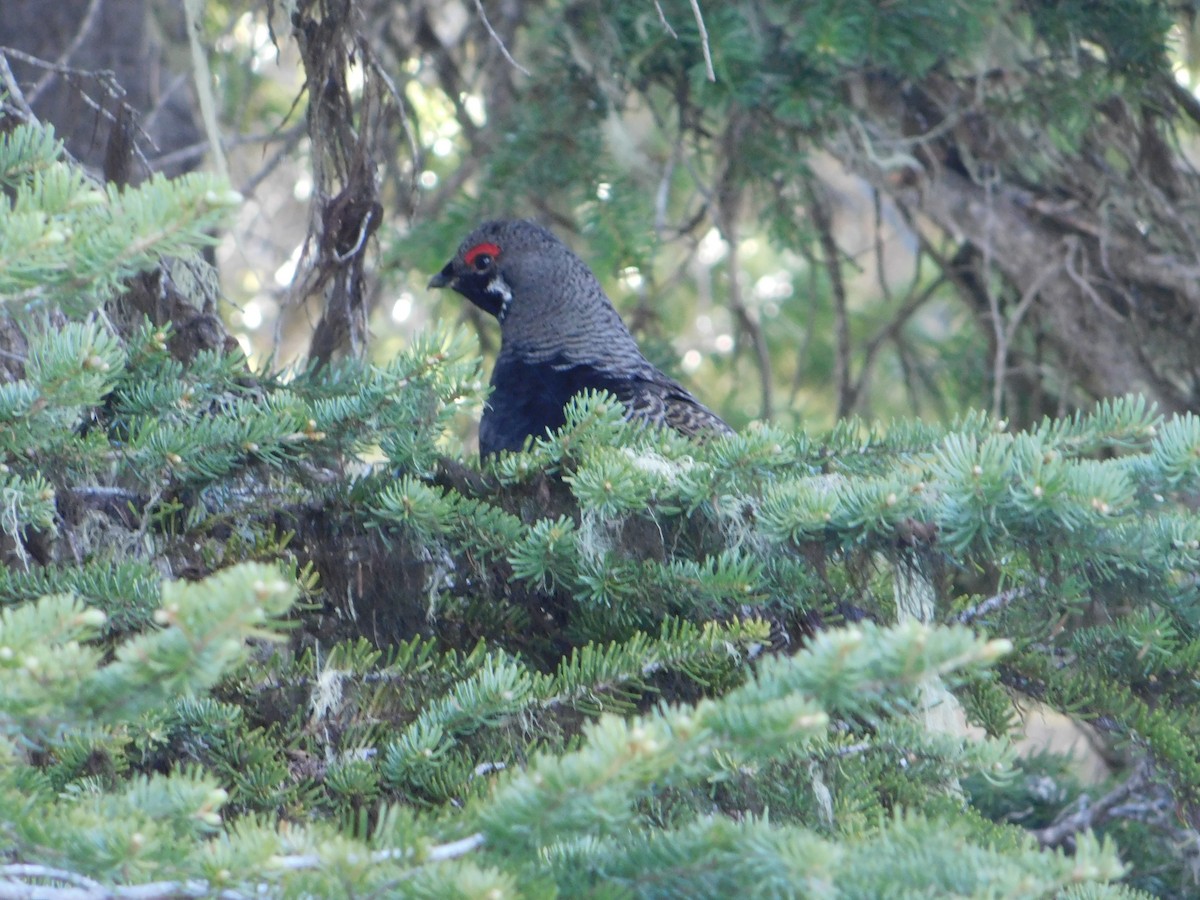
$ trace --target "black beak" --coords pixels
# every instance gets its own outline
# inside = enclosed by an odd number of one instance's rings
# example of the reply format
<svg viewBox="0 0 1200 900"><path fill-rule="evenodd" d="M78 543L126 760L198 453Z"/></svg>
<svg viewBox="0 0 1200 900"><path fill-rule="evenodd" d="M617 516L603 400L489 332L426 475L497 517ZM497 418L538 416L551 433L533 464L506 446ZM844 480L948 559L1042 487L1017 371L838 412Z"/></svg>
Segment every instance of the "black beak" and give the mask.
<svg viewBox="0 0 1200 900"><path fill-rule="evenodd" d="M437 274L432 277L427 286L429 288L437 288L452 287L455 280L451 263L447 263L445 267Z"/></svg>

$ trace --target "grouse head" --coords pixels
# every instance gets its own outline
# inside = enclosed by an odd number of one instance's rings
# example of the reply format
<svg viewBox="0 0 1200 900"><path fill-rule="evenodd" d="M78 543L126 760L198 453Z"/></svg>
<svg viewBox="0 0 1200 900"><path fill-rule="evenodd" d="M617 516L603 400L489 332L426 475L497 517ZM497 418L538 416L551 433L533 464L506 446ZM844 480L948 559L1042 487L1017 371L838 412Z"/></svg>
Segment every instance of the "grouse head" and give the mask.
<svg viewBox="0 0 1200 900"><path fill-rule="evenodd" d="M465 238L454 257L430 282L429 287L450 287L501 322L502 350L542 359L556 358L583 363L603 357L642 359L634 341L594 274L565 244L542 226L527 220L493 220L480 225Z"/></svg>

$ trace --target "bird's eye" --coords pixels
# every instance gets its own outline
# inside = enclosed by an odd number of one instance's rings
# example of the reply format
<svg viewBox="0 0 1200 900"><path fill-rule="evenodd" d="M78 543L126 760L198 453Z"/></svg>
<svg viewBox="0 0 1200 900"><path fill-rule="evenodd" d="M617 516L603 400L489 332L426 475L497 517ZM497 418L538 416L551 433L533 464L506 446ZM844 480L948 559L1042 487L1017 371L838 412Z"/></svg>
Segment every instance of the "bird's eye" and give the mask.
<svg viewBox="0 0 1200 900"><path fill-rule="evenodd" d="M463 254L463 261L478 272L485 272L491 267L500 253L500 247L494 243L484 242L473 246Z"/></svg>

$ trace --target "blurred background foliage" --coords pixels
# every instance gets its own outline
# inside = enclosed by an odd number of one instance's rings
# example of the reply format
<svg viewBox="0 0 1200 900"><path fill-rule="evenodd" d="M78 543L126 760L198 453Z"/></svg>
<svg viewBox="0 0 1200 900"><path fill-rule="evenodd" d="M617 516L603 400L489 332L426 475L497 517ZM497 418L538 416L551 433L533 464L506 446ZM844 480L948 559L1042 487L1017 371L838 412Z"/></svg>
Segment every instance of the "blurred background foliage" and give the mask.
<svg viewBox="0 0 1200 900"><path fill-rule="evenodd" d="M121 45L133 40L160 65L157 84L124 99L143 103L144 169L222 165L248 201L218 250L229 327L252 354L290 364L347 350L387 360L432 320L470 320L486 355L495 351L497 331L457 297L424 288L472 225L485 217L534 216L566 238L597 272L654 361L686 380L736 427L758 418L823 427L841 416L947 418L969 407L986 407L1019 426L1111 395L1140 390L1169 412L1196 408L1200 311L1197 206L1200 185L1190 161L1200 108L1192 94L1195 26L1192 6L1135 0L1077 3L744 0L736 3L596 2L297 0L287 3L208 2L192 13L201 40L188 52L186 5L131 1L111 24L113 4L74 0L62 6L87 28L59 28L33 3L17 0L0 31L0 43L58 63L59 71L13 59L23 84L46 81L35 102L88 92L64 70L114 68ZM317 277L336 199L353 197L378 208L359 281ZM75 102L73 153L99 168L103 165L105 116ZM353 321L309 343L339 290L358 291Z"/></svg>

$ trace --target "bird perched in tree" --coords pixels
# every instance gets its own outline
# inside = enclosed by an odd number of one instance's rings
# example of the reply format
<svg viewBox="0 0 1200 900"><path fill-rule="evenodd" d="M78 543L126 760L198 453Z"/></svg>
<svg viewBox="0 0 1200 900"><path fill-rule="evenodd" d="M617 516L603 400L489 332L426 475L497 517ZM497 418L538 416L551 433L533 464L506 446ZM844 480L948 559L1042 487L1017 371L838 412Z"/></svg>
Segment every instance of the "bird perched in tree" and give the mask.
<svg viewBox="0 0 1200 900"><path fill-rule="evenodd" d="M501 323L501 347L491 378L492 391L480 423L480 452L485 457L503 450L520 450L528 436L540 436L564 424L566 403L576 394L588 389L609 391L623 403L630 418L669 427L689 436L732 432L729 426L692 396L686 389L652 365L643 355L592 271L564 243L534 221L498 220L483 223L463 241L455 257L428 283L431 288L451 287Z"/></svg>

